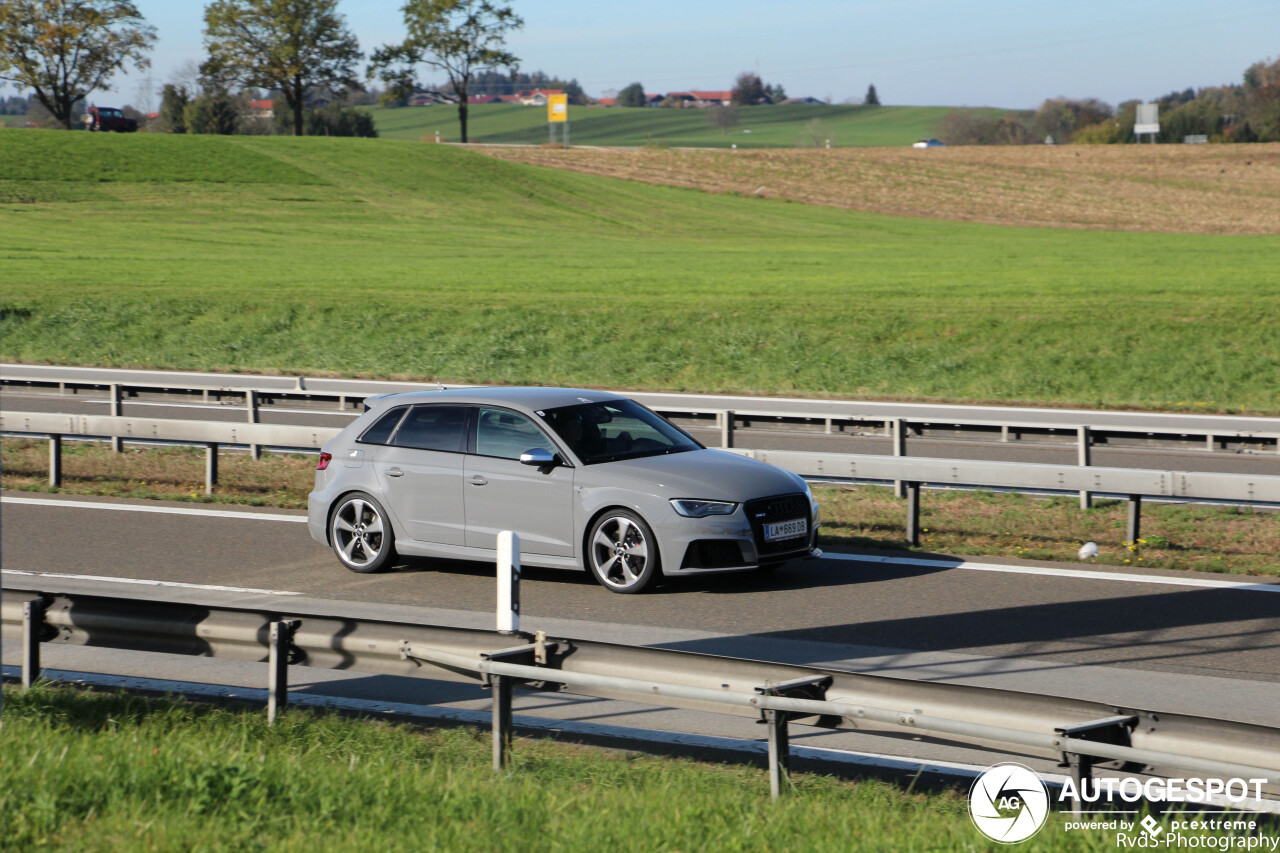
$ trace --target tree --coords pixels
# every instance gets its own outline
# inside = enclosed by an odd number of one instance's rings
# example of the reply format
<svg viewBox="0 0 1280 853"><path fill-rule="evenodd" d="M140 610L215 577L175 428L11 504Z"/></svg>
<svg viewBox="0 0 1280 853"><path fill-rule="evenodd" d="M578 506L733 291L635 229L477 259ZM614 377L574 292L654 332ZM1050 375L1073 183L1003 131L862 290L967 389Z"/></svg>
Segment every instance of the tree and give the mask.
<svg viewBox="0 0 1280 853"><path fill-rule="evenodd" d="M708 123L713 127L720 129L723 135L727 135L729 128L739 125L739 117L737 108L733 106L713 106L707 112Z"/></svg>
<svg viewBox="0 0 1280 853"><path fill-rule="evenodd" d="M753 105L759 104L768 100L764 85L759 76L750 72L742 72L736 79L731 98L732 104L736 106Z"/></svg>
<svg viewBox="0 0 1280 853"><path fill-rule="evenodd" d="M162 129L174 133L186 133L185 110L187 106L191 101L191 96L185 85L176 84L166 84L162 91L161 106L159 112L159 124Z"/></svg>
<svg viewBox="0 0 1280 853"><path fill-rule="evenodd" d="M403 10L408 36L402 44L384 46L374 52L369 69L370 76L377 74L388 86L411 76L413 65L425 64L446 74L453 98L457 104L462 142L467 142L468 92L473 76L486 69L501 67L514 68L520 60L504 48L506 34L523 27L523 20L508 7L486 0L406 0Z"/></svg>
<svg viewBox="0 0 1280 853"><path fill-rule="evenodd" d="M338 93L361 86L355 75L355 66L362 56L356 38L346 26L344 17L336 12L337 0L214 0L205 10L205 45L210 57L201 67L201 74L225 85L236 82L244 86L279 90L293 114L294 135L304 134L304 113L309 91L321 86Z"/></svg>
<svg viewBox="0 0 1280 853"><path fill-rule="evenodd" d="M881 104L879 97L874 84L870 84L864 99L864 104L868 106L880 106Z"/></svg>
<svg viewBox="0 0 1280 853"><path fill-rule="evenodd" d="M38 101L66 128L72 127L74 105L102 86L129 62L141 70L150 66L146 55L156 39L154 28L146 24L133 2L125 0L0 0L0 79L34 90Z"/></svg>
<svg viewBox="0 0 1280 853"><path fill-rule="evenodd" d="M643 107L648 105L643 86L640 82L636 82L627 86L617 93L616 105L620 107Z"/></svg>
<svg viewBox="0 0 1280 853"><path fill-rule="evenodd" d="M187 133L229 135L236 134L239 130L244 108L241 101L220 88L210 88L185 106L183 113L183 120Z"/></svg>
<svg viewBox="0 0 1280 853"><path fill-rule="evenodd" d="M770 103L775 104L780 104L787 98L784 87L780 84L773 84L765 87L766 94Z"/></svg>

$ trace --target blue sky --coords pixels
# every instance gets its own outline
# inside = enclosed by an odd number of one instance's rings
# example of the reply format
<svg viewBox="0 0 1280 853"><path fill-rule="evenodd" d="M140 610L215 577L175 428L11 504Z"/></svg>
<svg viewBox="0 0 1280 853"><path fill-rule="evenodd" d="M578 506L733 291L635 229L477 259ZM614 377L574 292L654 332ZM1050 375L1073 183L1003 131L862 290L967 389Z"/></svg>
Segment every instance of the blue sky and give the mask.
<svg viewBox="0 0 1280 853"><path fill-rule="evenodd" d="M600 96L638 80L650 91L729 88L738 72L755 69L768 83L783 83L789 95L860 99L873 82L885 104L1032 107L1052 96L1095 97L1114 103L1131 98L1154 98L1174 89L1238 82L1247 64L1280 54L1280 0L1074 0L1048 3L1041 0L902 0L801 0L789 4L756 0L646 0L622 4L585 0L516 0L512 4L526 25L508 41L524 69L577 78L590 95ZM159 33L149 82L158 87L187 63L202 59L202 3L197 0L134 0ZM402 38L401 0L341 0L340 7L365 51ZM116 98L138 103L146 78L134 73L113 82Z"/></svg>

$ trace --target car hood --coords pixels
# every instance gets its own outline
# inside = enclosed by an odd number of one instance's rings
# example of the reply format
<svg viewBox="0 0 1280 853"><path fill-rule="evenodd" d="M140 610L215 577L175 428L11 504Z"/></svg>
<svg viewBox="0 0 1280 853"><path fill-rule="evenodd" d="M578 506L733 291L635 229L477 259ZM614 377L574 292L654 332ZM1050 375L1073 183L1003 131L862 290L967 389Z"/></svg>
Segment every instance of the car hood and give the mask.
<svg viewBox="0 0 1280 853"><path fill-rule="evenodd" d="M803 491L803 486L796 476L777 467L724 451L709 449L692 451L598 464L585 469L603 482L616 483L618 477L645 483L670 498L692 498L730 500L740 502L756 498Z"/></svg>

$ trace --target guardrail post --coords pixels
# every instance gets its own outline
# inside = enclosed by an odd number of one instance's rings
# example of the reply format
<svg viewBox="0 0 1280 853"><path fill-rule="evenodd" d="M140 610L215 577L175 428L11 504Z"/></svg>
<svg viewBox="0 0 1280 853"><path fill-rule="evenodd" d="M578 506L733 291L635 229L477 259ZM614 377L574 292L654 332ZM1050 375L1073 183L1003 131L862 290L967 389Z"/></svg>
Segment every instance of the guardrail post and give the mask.
<svg viewBox="0 0 1280 853"><path fill-rule="evenodd" d="M511 531L500 531L497 536L497 558L496 562L497 588L497 630L504 634L513 634L519 630L519 620L520 598L519 592L520 576L520 541L518 535Z"/></svg>
<svg viewBox="0 0 1280 853"><path fill-rule="evenodd" d="M1140 522L1142 499L1142 495L1130 495L1129 500L1127 534L1127 541L1133 543L1138 541L1140 534Z"/></svg>
<svg viewBox="0 0 1280 853"><path fill-rule="evenodd" d="M219 445L216 443L208 443L206 446L206 474L205 495L212 495L215 487L218 481L218 453Z"/></svg>
<svg viewBox="0 0 1280 853"><path fill-rule="evenodd" d="M721 443L721 448L732 448L734 440L735 414L733 410L727 410L720 413Z"/></svg>
<svg viewBox="0 0 1280 853"><path fill-rule="evenodd" d="M114 383L110 385L110 408L112 416L119 417L123 416L123 396L120 384ZM111 438L111 448L113 452L122 452L123 446L123 439L117 435Z"/></svg>
<svg viewBox="0 0 1280 853"><path fill-rule="evenodd" d="M62 443L62 435L52 434L49 437L49 485L56 488L62 485L62 461L61 457Z"/></svg>
<svg viewBox="0 0 1280 853"><path fill-rule="evenodd" d="M1086 426L1079 426L1077 432L1078 465L1087 467L1091 465L1091 443L1090 428ZM1080 509L1089 509L1092 505L1092 496L1089 491L1083 490L1079 493Z"/></svg>
<svg viewBox="0 0 1280 853"><path fill-rule="evenodd" d="M1064 749L1059 767L1071 767L1073 781L1077 795L1072 804L1072 815L1081 816L1086 801L1093 799L1095 785L1092 774L1094 764L1100 760L1094 756L1069 751L1072 740L1096 743L1103 743L1128 747L1132 745L1130 734L1138 723L1138 717L1133 715L1119 715L1069 726L1055 727L1055 732L1059 737L1054 743Z"/></svg>
<svg viewBox="0 0 1280 853"><path fill-rule="evenodd" d="M775 801L785 792L790 774L789 721L793 716L792 712L766 708L761 710L761 722L768 724L768 752L771 796ZM755 692L763 696L804 699L825 700L827 688L831 685L833 678L827 675L805 677L755 687Z"/></svg>
<svg viewBox="0 0 1280 853"><path fill-rule="evenodd" d="M256 390L251 389L246 391L246 402L248 423L255 424L259 422L259 402ZM261 459L261 449L259 445L250 443L249 450L252 459L257 460Z"/></svg>
<svg viewBox="0 0 1280 853"><path fill-rule="evenodd" d="M506 767L511 746L512 736L512 678L495 675L492 679L492 702L493 770L500 771Z"/></svg>
<svg viewBox="0 0 1280 853"><path fill-rule="evenodd" d="M295 631L302 623L298 620L284 620L270 622L269 647L268 722L272 725L276 718L287 707L288 695L288 669L290 648Z"/></svg>
<svg viewBox="0 0 1280 853"><path fill-rule="evenodd" d="M892 421L893 456L902 457L906 455L906 440L907 436L906 423L904 419L899 418ZM905 496L903 480L894 480L895 497L901 498Z"/></svg>
<svg viewBox="0 0 1280 853"><path fill-rule="evenodd" d="M789 781L790 771L789 728L789 713L766 709L763 713L768 727L768 751L771 798L777 801L784 791L784 784Z"/></svg>
<svg viewBox="0 0 1280 853"><path fill-rule="evenodd" d="M40 655L40 645L46 607L46 602L41 598L23 603L22 640L22 664L21 685L24 690L30 689L39 678L41 670Z"/></svg>
<svg viewBox="0 0 1280 853"><path fill-rule="evenodd" d="M907 543L913 547L919 545L920 521L920 482L905 482L907 502L907 514L906 537Z"/></svg>

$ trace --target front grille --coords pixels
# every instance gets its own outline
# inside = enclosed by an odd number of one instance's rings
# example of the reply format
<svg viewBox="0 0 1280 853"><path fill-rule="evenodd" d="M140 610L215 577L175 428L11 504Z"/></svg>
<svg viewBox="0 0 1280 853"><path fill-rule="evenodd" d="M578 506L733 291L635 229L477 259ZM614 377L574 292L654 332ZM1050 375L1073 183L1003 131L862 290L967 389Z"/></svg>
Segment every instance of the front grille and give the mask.
<svg viewBox="0 0 1280 853"><path fill-rule="evenodd" d="M744 504L744 510L751 526L758 554L762 557L780 553L807 550L811 523L811 506L804 494L788 494L749 501ZM804 519L806 523L806 535L767 543L764 538L764 524L787 521L795 519Z"/></svg>

